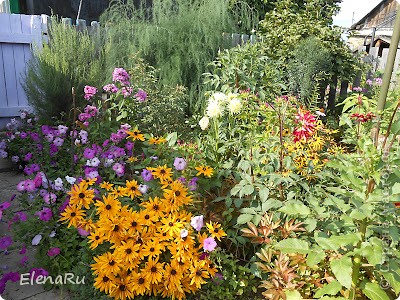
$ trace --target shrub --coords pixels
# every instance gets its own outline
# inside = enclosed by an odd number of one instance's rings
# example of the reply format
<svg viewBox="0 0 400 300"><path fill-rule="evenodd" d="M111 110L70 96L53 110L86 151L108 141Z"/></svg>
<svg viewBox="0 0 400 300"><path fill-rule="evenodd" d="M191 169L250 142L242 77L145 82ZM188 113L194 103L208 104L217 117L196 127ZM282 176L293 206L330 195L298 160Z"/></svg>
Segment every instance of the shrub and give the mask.
<svg viewBox="0 0 400 300"><path fill-rule="evenodd" d="M313 101L317 100L319 95L320 85L326 84L330 80L332 65L332 59L331 54L328 49L325 48L317 38L311 37L300 42L295 48L293 52L293 58L289 60L287 68L288 84L288 90L291 94L299 96L300 101L307 105L313 104L316 105Z"/></svg>
<svg viewBox="0 0 400 300"><path fill-rule="evenodd" d="M34 53L32 58L28 65L28 70L23 85L27 95L29 104L33 107L39 117L44 120L48 120L54 117L59 117L61 113L69 113L72 106L72 86L77 92L77 98L80 102L83 97L83 88L85 84L98 85L104 81L103 63L100 54L101 50L89 36L87 32L79 32L73 27L66 26L60 23L54 16L49 27L49 43L43 45L42 49L38 48L34 48Z"/></svg>

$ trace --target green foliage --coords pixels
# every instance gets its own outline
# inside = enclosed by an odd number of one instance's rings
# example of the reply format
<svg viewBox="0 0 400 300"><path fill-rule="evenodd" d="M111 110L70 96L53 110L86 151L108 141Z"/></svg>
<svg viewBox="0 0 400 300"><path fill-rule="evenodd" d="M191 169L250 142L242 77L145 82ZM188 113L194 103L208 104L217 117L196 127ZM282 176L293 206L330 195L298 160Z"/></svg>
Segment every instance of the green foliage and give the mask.
<svg viewBox="0 0 400 300"><path fill-rule="evenodd" d="M308 37L316 37L325 49L330 49L331 55L333 62L332 74L336 74L340 79L351 79L354 75L354 70L356 61L349 49L341 38L341 32L339 28L332 25L332 17L338 10L337 1L331 1L329 2L317 0L298 1L292 0L277 1L274 10L269 11L265 16L264 20L260 22L260 32L263 38L266 54L273 59L281 60L285 64L294 56L293 52L297 45L303 40Z"/></svg>
<svg viewBox="0 0 400 300"><path fill-rule="evenodd" d="M203 300L215 299L218 300L255 299L253 300L261 299L257 287L259 280L257 277L252 274L250 269L244 266L241 266L239 261L234 256L223 251L219 251L211 254L219 271L219 276L215 276L212 281L206 284L193 299Z"/></svg>
<svg viewBox="0 0 400 300"><path fill-rule="evenodd" d="M72 87L75 87L78 101L83 101L83 89L85 85L100 85L104 80L103 64L99 53L99 49L94 40L90 38L87 32L79 32L73 27L63 25L60 21L53 17L49 29L49 43L43 45L42 49L38 48L34 48L34 54L28 66L27 73L23 86L28 98L28 102L34 109L39 117L47 121L54 117L59 117L62 112L69 112L72 106Z"/></svg>
<svg viewBox="0 0 400 300"><path fill-rule="evenodd" d="M235 90L249 91L259 96L261 100L270 100L276 98L281 92L284 87L282 84L282 76L280 71L281 67L278 63L264 55L262 43L252 44L248 43L243 46L239 46L231 49L227 49L220 52L216 60L209 64L210 72L205 74L204 84L207 90L220 90L225 93L229 91L234 87ZM204 102L199 106L203 110L206 104Z"/></svg>
<svg viewBox="0 0 400 300"><path fill-rule="evenodd" d="M326 82L330 79L330 75L332 68L332 60L330 51L323 46L318 39L314 37L310 37L300 42L293 50L293 57L289 60L287 68L288 84L288 91L294 95L298 95L300 99L303 103L310 104L314 97L315 92L319 92L320 87L319 84Z"/></svg>
<svg viewBox="0 0 400 300"><path fill-rule="evenodd" d="M105 100L104 105L109 106L110 111L109 120L114 118L119 122L124 122L138 125L143 131L157 135L163 135L171 132L178 131L183 135L189 131L185 123L186 118L187 100L186 89L182 86L176 86L160 84L154 68L145 63L141 58L135 57L134 64L129 71L131 75L131 82L135 85L135 90L130 97L125 97L119 93L109 95L109 99ZM137 86L147 94L146 100L142 102L138 100L133 96L138 89Z"/></svg>
<svg viewBox="0 0 400 300"><path fill-rule="evenodd" d="M107 25L107 52L109 71L117 64L122 65L128 69L133 65L128 56L132 53L140 52L145 61L159 70L160 83L176 84L183 85L188 88L190 96L189 111L194 111L196 98L200 88L201 77L205 70L206 65L216 56L218 50L224 43L222 33L227 32L235 32L234 20L229 8L229 1L210 0L202 1L196 0L192 1L180 0L176 1L168 0L154 0L151 12L144 9L136 9L132 0L125 2L115 0L101 18L101 22Z"/></svg>

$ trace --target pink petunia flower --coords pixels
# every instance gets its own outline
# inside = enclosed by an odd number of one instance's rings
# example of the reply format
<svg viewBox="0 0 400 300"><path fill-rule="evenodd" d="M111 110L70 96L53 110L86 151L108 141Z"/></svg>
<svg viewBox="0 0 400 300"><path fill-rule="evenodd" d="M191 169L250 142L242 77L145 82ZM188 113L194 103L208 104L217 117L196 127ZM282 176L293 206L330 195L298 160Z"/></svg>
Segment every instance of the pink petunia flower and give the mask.
<svg viewBox="0 0 400 300"><path fill-rule="evenodd" d="M217 244L214 239L213 237L208 237L210 238L206 238L203 243L203 249L207 251L212 251L216 248Z"/></svg>
<svg viewBox="0 0 400 300"><path fill-rule="evenodd" d="M47 253L48 256L53 257L58 255L59 253L60 255L61 250L60 252L60 248L56 247L54 247L50 249L49 250Z"/></svg>

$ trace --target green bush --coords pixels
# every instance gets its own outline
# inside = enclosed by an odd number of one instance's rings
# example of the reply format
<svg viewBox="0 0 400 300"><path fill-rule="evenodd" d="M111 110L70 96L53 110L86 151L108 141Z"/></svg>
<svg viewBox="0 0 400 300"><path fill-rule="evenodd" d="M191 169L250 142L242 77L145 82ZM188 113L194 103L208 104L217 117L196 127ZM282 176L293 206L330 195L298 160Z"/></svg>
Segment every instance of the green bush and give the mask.
<svg viewBox="0 0 400 300"><path fill-rule="evenodd" d="M66 26L60 23L56 18L52 18L49 30L49 43L43 45L42 49L36 48L32 58L28 65L28 69L23 86L28 98L28 102L42 119L47 120L54 117L58 117L62 112L69 112L72 105L72 87L75 87L77 101L83 98L83 89L85 84L92 85L98 85L104 81L103 64L99 50L95 43L86 32L79 32L73 27Z"/></svg>
<svg viewBox="0 0 400 300"><path fill-rule="evenodd" d="M291 93L299 97L302 102L308 104L314 99L315 99L314 94L319 91L319 82L325 83L329 79L332 68L332 56L328 49L325 48L318 39L314 37L310 37L299 43L293 51L293 58L289 60L287 68L288 84L288 88Z"/></svg>
<svg viewBox="0 0 400 300"><path fill-rule="evenodd" d="M267 57L264 53L262 43L252 44L248 43L243 46L239 46L234 48L221 51L215 61L209 64L210 72L205 74L205 85L208 90L220 90L223 92L231 91L234 86L235 91L244 90L248 90L257 95L263 100L267 99L271 100L278 96L285 87L282 84L282 76L280 64ZM201 106L203 110L206 104L203 102Z"/></svg>

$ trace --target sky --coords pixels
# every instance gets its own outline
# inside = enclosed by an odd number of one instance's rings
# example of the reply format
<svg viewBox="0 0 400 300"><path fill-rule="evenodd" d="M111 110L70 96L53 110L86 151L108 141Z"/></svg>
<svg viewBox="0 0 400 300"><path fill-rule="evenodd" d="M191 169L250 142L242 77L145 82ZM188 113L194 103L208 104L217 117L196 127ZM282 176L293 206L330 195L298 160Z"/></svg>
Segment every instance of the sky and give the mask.
<svg viewBox="0 0 400 300"><path fill-rule="evenodd" d="M374 8L378 4L383 0L343 0L341 4L341 10L338 15L335 16L333 20L333 24L338 26L349 27L354 23L358 21Z"/></svg>

